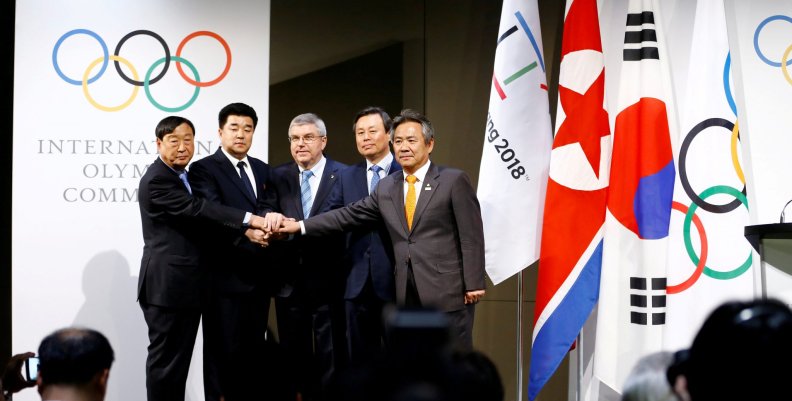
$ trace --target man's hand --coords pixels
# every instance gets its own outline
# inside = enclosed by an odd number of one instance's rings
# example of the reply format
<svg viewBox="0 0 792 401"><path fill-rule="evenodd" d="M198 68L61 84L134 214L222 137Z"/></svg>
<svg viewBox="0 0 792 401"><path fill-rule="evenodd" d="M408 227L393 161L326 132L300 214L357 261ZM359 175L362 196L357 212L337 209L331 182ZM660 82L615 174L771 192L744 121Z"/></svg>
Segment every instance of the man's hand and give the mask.
<svg viewBox="0 0 792 401"><path fill-rule="evenodd" d="M478 303L481 298L485 295L485 290L476 290L472 291L467 291L464 296L464 303L467 304L473 304Z"/></svg>
<svg viewBox="0 0 792 401"><path fill-rule="evenodd" d="M267 247L269 244L268 239L269 241L270 234L260 229L253 229L249 228L245 231L245 235L250 241L263 247Z"/></svg>
<svg viewBox="0 0 792 401"><path fill-rule="evenodd" d="M278 233L289 234L296 234L301 232L299 221L298 222L293 219L288 219L283 221L277 231Z"/></svg>
<svg viewBox="0 0 792 401"><path fill-rule="evenodd" d="M35 354L31 352L24 353L15 355L10 359L3 372L2 381L4 390L11 393L15 393L25 388L36 386L36 383L26 381L21 372L24 361L29 358L35 356Z"/></svg>
<svg viewBox="0 0 792 401"><path fill-rule="evenodd" d="M286 219L284 215L274 212L268 212L264 217L267 222L267 228L269 232L277 230L281 225L282 221Z"/></svg>
<svg viewBox="0 0 792 401"><path fill-rule="evenodd" d="M250 228L257 229L267 232L272 231L268 225L268 220L264 217L259 216L252 213L250 220L248 224Z"/></svg>

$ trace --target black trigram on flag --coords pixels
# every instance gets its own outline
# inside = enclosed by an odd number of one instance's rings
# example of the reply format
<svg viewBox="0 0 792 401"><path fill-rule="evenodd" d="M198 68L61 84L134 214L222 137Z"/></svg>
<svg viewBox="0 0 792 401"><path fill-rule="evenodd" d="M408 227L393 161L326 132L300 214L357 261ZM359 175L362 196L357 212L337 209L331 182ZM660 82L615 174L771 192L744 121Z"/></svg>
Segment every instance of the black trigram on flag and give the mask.
<svg viewBox="0 0 792 401"><path fill-rule="evenodd" d="M657 37L653 12L642 12L627 15L627 28L625 34L625 47L623 51L623 61L639 61L645 59L654 59L659 60L659 53L657 45Z"/></svg>
<svg viewBox="0 0 792 401"><path fill-rule="evenodd" d="M653 278L649 279L642 277L630 277L630 304L631 308L630 321L632 324L645 325L649 324L654 325L661 325L665 324L666 290L666 278Z"/></svg>

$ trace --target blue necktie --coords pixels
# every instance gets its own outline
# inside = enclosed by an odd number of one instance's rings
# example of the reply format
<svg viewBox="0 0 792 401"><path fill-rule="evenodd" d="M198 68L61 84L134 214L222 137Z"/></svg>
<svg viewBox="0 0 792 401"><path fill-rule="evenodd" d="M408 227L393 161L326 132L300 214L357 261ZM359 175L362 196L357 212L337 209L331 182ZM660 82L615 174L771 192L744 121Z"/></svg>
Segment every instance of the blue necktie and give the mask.
<svg viewBox="0 0 792 401"><path fill-rule="evenodd" d="M236 164L239 170L240 176L244 186L253 199L257 198L256 197L252 184L247 174L244 169L246 165L244 161L240 161Z"/></svg>
<svg viewBox="0 0 792 401"><path fill-rule="evenodd" d="M312 200L311 187L309 182L309 178L313 176L313 172L309 170L305 170L302 172L301 195L304 218L309 218L310 212L312 205Z"/></svg>
<svg viewBox="0 0 792 401"><path fill-rule="evenodd" d="M372 165L370 168L373 174L372 177L369 190L369 194L373 193L375 190L380 180L379 171L383 170L380 166L376 165Z"/></svg>
<svg viewBox="0 0 792 401"><path fill-rule="evenodd" d="M186 171L182 171L178 176L183 183L190 194L191 195L192 193L190 185L187 178L187 173Z"/></svg>

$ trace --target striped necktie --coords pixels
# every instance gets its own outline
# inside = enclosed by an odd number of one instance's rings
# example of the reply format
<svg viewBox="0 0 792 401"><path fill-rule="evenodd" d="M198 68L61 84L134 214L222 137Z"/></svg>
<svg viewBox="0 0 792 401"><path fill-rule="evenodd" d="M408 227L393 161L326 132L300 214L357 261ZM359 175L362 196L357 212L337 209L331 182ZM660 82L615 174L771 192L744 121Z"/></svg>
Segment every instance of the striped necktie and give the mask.
<svg viewBox="0 0 792 401"><path fill-rule="evenodd" d="M303 211L304 218L309 218L310 212L312 205L312 199L311 188L309 178L313 176L313 172L310 170L305 170L302 172L301 195Z"/></svg>
<svg viewBox="0 0 792 401"><path fill-rule="evenodd" d="M187 172L183 171L178 174L178 176L183 183L190 194L192 195L191 187L188 181Z"/></svg>
<svg viewBox="0 0 792 401"><path fill-rule="evenodd" d="M369 190L369 194L373 193L377 186L380 180L379 172L384 169L377 165L373 165L369 168L373 173Z"/></svg>

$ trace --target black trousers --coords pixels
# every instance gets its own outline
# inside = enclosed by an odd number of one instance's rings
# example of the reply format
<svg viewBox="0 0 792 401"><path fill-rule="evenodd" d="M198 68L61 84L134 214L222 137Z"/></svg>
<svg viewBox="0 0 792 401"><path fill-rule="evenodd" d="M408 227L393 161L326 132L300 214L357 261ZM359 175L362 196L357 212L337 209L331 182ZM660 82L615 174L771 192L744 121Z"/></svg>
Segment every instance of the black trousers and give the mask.
<svg viewBox="0 0 792 401"><path fill-rule="evenodd" d="M226 401L245 400L250 399L251 394L256 394L262 390L262 380L270 380L263 376L271 362L267 356L267 329L270 295L267 291L257 288L249 292L229 294L215 293L209 297L203 317L204 351L204 391L206 401L219 401L222 395Z"/></svg>
<svg viewBox="0 0 792 401"><path fill-rule="evenodd" d="M175 308L152 305L140 302L144 317L148 327L149 339L148 354L146 364L146 384L148 401L172 401L185 399L185 387L196 336L201 315L200 308Z"/></svg>
<svg viewBox="0 0 792 401"><path fill-rule="evenodd" d="M371 363L383 352L384 332L382 313L386 302L377 296L369 279L358 296L353 299L345 299L347 345L349 353L349 361L352 366L359 366Z"/></svg>
<svg viewBox="0 0 792 401"><path fill-rule="evenodd" d="M287 367L296 380L298 390L302 395L302 400L326 400L336 374L345 364L346 350L344 339L343 308L340 298L336 303L310 301L297 296L277 297L275 301L280 343L289 362Z"/></svg>

